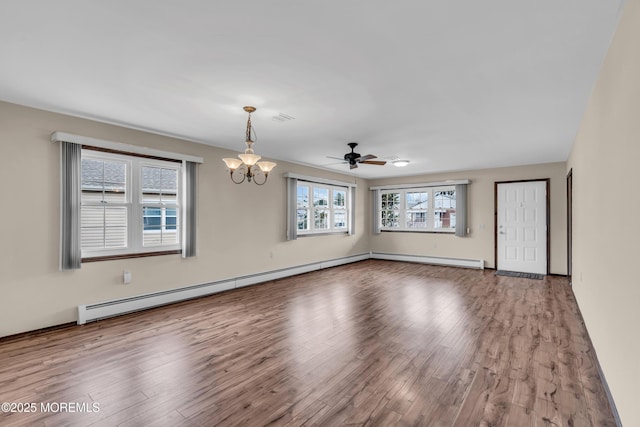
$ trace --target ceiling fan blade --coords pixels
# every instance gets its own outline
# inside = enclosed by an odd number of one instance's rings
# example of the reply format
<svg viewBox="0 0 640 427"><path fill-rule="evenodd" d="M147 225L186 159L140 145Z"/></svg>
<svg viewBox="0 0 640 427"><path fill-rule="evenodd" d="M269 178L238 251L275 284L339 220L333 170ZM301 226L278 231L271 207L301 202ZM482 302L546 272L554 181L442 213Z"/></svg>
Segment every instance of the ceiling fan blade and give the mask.
<svg viewBox="0 0 640 427"><path fill-rule="evenodd" d="M386 161L379 161L371 160L367 160L365 161L361 161L360 163L376 165L385 165L386 163Z"/></svg>
<svg viewBox="0 0 640 427"><path fill-rule="evenodd" d="M371 154L367 154L369 155L362 156L356 160L359 162L367 161L368 160L377 158L377 156Z"/></svg>
<svg viewBox="0 0 640 427"><path fill-rule="evenodd" d="M326 156L327 158L332 159L344 161L346 160L344 158L340 158L331 156Z"/></svg>
<svg viewBox="0 0 640 427"><path fill-rule="evenodd" d="M351 163L350 165L350 169L353 169L358 167L357 163L353 162L355 163Z"/></svg>

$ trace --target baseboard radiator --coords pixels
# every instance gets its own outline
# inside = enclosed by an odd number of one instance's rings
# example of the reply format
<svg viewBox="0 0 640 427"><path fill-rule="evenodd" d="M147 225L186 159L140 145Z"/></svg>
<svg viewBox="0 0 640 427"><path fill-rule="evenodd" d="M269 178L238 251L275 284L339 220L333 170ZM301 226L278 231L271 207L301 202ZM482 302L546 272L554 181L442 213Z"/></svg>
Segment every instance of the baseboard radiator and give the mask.
<svg viewBox="0 0 640 427"><path fill-rule="evenodd" d="M414 255L394 254L386 253L370 252L370 258L375 259L410 262L460 267L484 269L484 260L463 259L453 258Z"/></svg>
<svg viewBox="0 0 640 427"><path fill-rule="evenodd" d="M147 309L213 294L229 290L331 267L369 259L376 259L412 262L460 267L484 269L484 261L463 259L370 252L363 254L339 258L276 270L219 281L174 289L99 303L78 306L78 324L84 324L89 322Z"/></svg>
<svg viewBox="0 0 640 427"><path fill-rule="evenodd" d="M359 261L370 259L370 253L339 258L281 269L209 283L185 287L142 295L99 303L78 306L78 317L77 324L84 324L89 322L160 306L213 294L233 289L322 269Z"/></svg>

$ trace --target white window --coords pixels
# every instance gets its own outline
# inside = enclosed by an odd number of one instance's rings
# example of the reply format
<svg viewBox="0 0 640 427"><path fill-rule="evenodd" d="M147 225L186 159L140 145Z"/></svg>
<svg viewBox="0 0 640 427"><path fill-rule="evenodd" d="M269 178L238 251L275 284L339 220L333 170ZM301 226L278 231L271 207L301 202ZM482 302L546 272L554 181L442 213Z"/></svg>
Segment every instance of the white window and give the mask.
<svg viewBox="0 0 640 427"><path fill-rule="evenodd" d="M396 231L424 231L455 232L456 224L456 197L455 186L445 186L441 187L433 187L379 190L379 215L378 219L381 230Z"/></svg>
<svg viewBox="0 0 640 427"><path fill-rule="evenodd" d="M303 181L298 181L297 186L297 201L296 212L297 234L304 235L302 234L347 232L348 228L349 214L349 204L347 198L349 193L347 187L334 186Z"/></svg>
<svg viewBox="0 0 640 427"><path fill-rule="evenodd" d="M182 174L182 162L177 162L151 159L142 157L83 149L81 163L81 199L80 236L82 257L85 258L180 250L181 219L180 214L180 182Z"/></svg>

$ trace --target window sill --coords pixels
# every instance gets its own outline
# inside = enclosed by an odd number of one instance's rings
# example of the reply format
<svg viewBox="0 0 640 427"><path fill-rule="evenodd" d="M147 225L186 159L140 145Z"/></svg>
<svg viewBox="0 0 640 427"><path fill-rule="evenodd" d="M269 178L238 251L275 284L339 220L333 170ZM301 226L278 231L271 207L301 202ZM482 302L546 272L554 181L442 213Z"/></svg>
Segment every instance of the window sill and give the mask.
<svg viewBox="0 0 640 427"><path fill-rule="evenodd" d="M455 235L455 230L440 230L442 231L434 230L400 230L382 229L381 232L402 233L416 233L437 234L444 234Z"/></svg>
<svg viewBox="0 0 640 427"><path fill-rule="evenodd" d="M319 236L340 235L348 235L348 231L339 231L335 232L321 232L303 233L305 234L299 233L296 235L299 237L308 237Z"/></svg>
<svg viewBox="0 0 640 427"><path fill-rule="evenodd" d="M129 259L147 257L154 256L171 255L176 254L180 254L183 252L180 250L169 250L167 251L160 251L139 253L135 253L114 255L83 257L81 260L82 263L85 263L112 260Z"/></svg>

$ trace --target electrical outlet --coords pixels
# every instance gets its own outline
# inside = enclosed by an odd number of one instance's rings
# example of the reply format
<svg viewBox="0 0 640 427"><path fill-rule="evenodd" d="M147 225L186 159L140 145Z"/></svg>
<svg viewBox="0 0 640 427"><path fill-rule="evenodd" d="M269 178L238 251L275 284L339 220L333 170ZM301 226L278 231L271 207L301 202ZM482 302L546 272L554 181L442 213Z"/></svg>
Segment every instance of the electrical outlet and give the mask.
<svg viewBox="0 0 640 427"><path fill-rule="evenodd" d="M130 284L132 279L132 275L130 271L124 271L123 274L123 283L126 284Z"/></svg>

